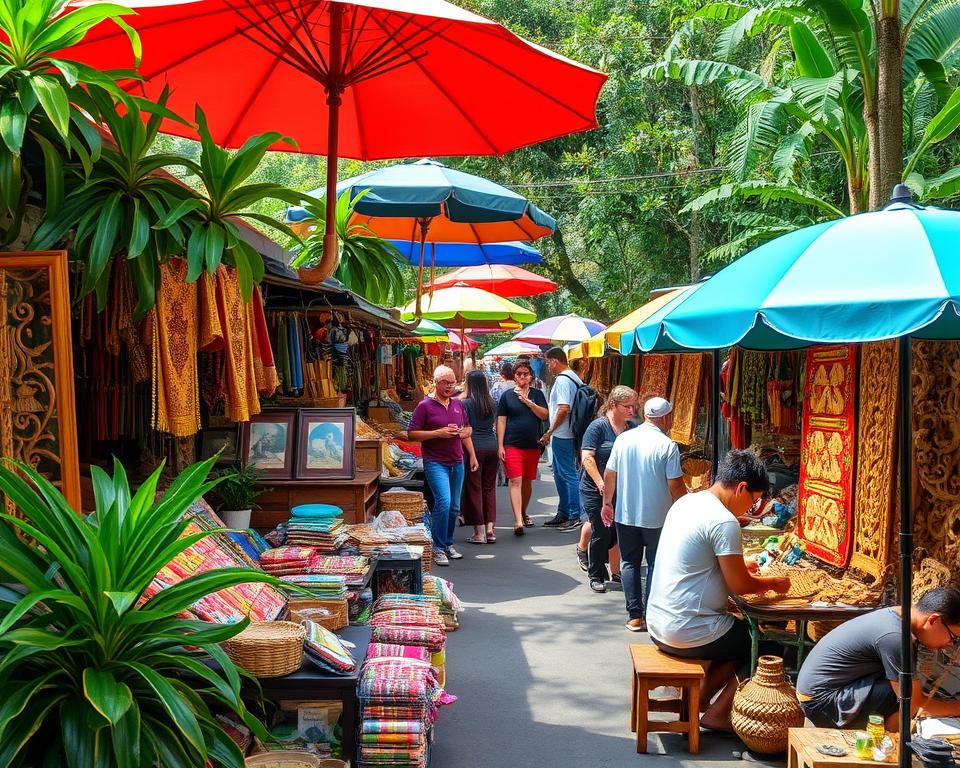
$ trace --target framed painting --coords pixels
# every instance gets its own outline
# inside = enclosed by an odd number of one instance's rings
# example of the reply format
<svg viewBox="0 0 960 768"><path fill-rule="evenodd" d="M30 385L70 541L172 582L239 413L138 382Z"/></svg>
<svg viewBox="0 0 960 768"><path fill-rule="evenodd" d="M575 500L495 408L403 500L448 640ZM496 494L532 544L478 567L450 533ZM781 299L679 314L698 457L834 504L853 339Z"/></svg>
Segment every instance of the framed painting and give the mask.
<svg viewBox="0 0 960 768"><path fill-rule="evenodd" d="M202 431L201 438L200 459L204 460L214 455L222 450L215 466L226 466L235 464L239 457L239 437L236 425L228 427L208 427Z"/></svg>
<svg viewBox="0 0 960 768"><path fill-rule="evenodd" d="M244 465L255 467L264 479L289 479L293 476L294 456L294 433L296 426L296 411L292 410L263 411L241 426L241 457Z"/></svg>
<svg viewBox="0 0 960 768"><path fill-rule="evenodd" d="M297 479L353 479L355 475L355 408L336 408L332 409L300 409L298 416L298 428L296 474Z"/></svg>

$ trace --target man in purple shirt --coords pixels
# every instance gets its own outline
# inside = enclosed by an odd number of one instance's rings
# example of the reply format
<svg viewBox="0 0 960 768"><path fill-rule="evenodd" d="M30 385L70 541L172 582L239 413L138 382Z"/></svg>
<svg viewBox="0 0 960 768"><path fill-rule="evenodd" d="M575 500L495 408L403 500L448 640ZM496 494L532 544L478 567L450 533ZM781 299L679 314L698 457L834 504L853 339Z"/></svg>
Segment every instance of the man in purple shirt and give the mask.
<svg viewBox="0 0 960 768"><path fill-rule="evenodd" d="M461 401L452 397L457 384L456 376L451 368L441 365L434 371L435 393L422 399L415 408L408 429L408 435L411 441L421 442L425 476L434 500L431 517L435 564L442 566L449 565L449 559L459 559L463 557L453 546L453 538L460 509L460 500L464 474L463 450L466 449L470 462L471 471L475 471L478 466L470 437L471 429Z"/></svg>

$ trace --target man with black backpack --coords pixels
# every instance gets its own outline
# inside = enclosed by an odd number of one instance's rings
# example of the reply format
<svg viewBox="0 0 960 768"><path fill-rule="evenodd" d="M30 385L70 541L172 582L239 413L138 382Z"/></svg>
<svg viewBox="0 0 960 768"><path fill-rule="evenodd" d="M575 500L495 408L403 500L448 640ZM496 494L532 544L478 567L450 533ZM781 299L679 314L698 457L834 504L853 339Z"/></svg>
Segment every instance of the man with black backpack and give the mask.
<svg viewBox="0 0 960 768"><path fill-rule="evenodd" d="M595 415L596 403L596 393L592 388L585 386L579 376L569 368L566 353L560 347L553 347L546 354L546 364L554 379L549 398L549 427L540 442L544 445L551 441L553 460L553 472L559 498L558 515L545 523L545 527L555 527L562 531L576 530L582 523L582 515L576 459L578 449L577 440L582 439L583 431ZM585 424L579 425L578 420L582 421L581 411L591 410ZM589 402L592 396L592 409Z"/></svg>

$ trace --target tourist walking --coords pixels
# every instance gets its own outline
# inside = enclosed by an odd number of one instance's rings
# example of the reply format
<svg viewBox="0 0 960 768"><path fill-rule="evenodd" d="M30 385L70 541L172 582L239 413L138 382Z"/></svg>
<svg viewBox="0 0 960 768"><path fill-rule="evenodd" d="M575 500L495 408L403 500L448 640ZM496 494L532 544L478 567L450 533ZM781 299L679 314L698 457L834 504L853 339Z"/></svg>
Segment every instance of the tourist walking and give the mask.
<svg viewBox="0 0 960 768"><path fill-rule="evenodd" d="M514 534L522 537L525 528L534 525L527 512L532 490L532 481L536 478L541 449L539 440L542 425L548 418L548 403L542 392L531 388L532 370L529 363L518 363L514 368L515 389L503 393L497 405L497 433L499 458L503 462L508 480L510 500L514 518Z"/></svg>
<svg viewBox="0 0 960 768"><path fill-rule="evenodd" d="M487 378L483 372L475 370L468 374L466 380L466 394L463 403L472 432L470 437L478 467L477 471L465 473L461 510L466 523L474 526L474 533L466 542L473 544L495 543L497 469L499 464L498 447L495 425L497 416L496 405L488 390Z"/></svg>
<svg viewBox="0 0 960 768"><path fill-rule="evenodd" d="M628 618L626 628L637 632L645 630L644 607L650 592L661 528L672 503L687 492L683 479L678 448L668 435L672 420L672 406L667 400L655 396L644 403L644 421L638 428L623 433L616 439L605 469L602 513L604 525L615 524L621 559L621 576ZM645 554L646 560L646 596L643 589L641 570ZM615 494L617 502L615 510L612 503Z"/></svg>
<svg viewBox="0 0 960 768"><path fill-rule="evenodd" d="M786 593L790 587L789 577L759 576L755 559L744 559L739 517L761 504L769 486L766 467L751 450L731 450L720 463L715 482L709 489L684 496L670 508L660 534L658 558L668 566L655 568L646 613L651 639L663 652L677 657L711 661L700 695L702 703L712 702L699 720L702 727L731 731L730 714L738 680L750 675L751 638L747 622L728 613L728 596L773 591Z"/></svg>
<svg viewBox="0 0 960 768"><path fill-rule="evenodd" d="M558 514L543 525L565 531L577 529L582 524L578 476L575 457L575 443L569 416L575 395L582 382L578 375L569 368L566 354L560 347L553 347L546 354L546 364L554 379L549 396L549 426L541 441L543 445L551 444L553 472L559 499Z"/></svg>
<svg viewBox="0 0 960 768"><path fill-rule="evenodd" d="M638 395L634 390L624 385L618 385L610 392L603 409L603 414L593 421L585 431L581 444L581 469L579 479L579 489L582 508L588 519L584 527L590 526L590 536L585 552L578 546L578 557L585 557L590 588L595 592L601 593L606 592L608 553L617 543L616 530L614 526L605 525L601 517L601 509L603 505L604 473L617 436L637 425L633 420Z"/></svg>
<svg viewBox="0 0 960 768"><path fill-rule="evenodd" d="M499 403L500 398L505 391L511 390L515 387L514 378L514 364L509 361L503 361L499 367L499 373L500 379L494 383L491 389L491 396L495 403ZM502 460L498 461L497 478L497 486L506 486L507 482Z"/></svg>
<svg viewBox="0 0 960 768"><path fill-rule="evenodd" d="M476 470L477 464L470 436L471 431L462 402L452 397L457 383L455 373L449 366L438 366L434 372L435 392L421 400L414 409L408 429L409 440L421 442L425 477L434 499L431 520L435 564L442 566L450 565L448 560L463 557L453 546L453 537L459 512L464 474L464 453L466 449L471 470Z"/></svg>

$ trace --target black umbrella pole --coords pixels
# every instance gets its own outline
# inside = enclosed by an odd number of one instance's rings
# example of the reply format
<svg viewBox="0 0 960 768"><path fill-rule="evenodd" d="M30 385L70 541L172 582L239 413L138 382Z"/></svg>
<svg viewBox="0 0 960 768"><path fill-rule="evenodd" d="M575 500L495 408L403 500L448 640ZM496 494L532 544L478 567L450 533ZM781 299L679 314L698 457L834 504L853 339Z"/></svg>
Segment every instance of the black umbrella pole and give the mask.
<svg viewBox="0 0 960 768"><path fill-rule="evenodd" d="M911 486L913 455L912 446L912 340L908 337L899 340L899 445L900 485L900 526L899 545L900 567L901 643L901 671L899 675L900 695L900 739L899 768L910 768L912 760L910 746L913 671L911 614L912 602L912 554L913 550L912 527Z"/></svg>
<svg viewBox="0 0 960 768"><path fill-rule="evenodd" d="M720 387L721 355L719 349L713 349L712 356L711 401L710 412L712 424L711 429L711 456L712 468L711 481L716 479L720 458L720 435L722 421Z"/></svg>

